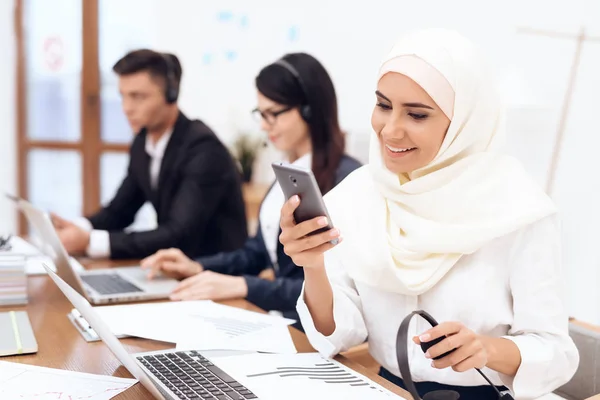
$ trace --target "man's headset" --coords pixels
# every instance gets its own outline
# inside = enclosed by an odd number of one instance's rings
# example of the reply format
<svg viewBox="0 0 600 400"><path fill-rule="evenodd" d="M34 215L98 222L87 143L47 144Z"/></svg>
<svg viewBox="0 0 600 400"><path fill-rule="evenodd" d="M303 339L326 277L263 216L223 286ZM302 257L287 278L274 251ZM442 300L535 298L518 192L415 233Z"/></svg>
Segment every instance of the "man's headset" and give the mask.
<svg viewBox="0 0 600 400"><path fill-rule="evenodd" d="M308 93L307 88L298 71L292 64L287 61L283 59L279 59L272 64L278 65L284 68L288 71L294 76L298 83L303 93L306 100L308 100ZM307 121L311 118L311 114L312 114L310 105L306 104L300 107L300 113L303 119Z"/></svg>
<svg viewBox="0 0 600 400"><path fill-rule="evenodd" d="M168 104L172 104L176 102L178 98L179 92L179 86L176 79L175 67L171 58L171 54L160 53L162 57L165 61L166 69L166 78L165 99Z"/></svg>
<svg viewBox="0 0 600 400"><path fill-rule="evenodd" d="M433 327L439 324L431 315L424 311L418 310L411 313L403 320L398 331L396 343L397 360L403 381L414 400L459 400L460 396L457 392L449 390L441 390L427 393L423 399L420 397L412 380L410 370L408 359L408 330L411 319L415 315L419 315L424 319ZM480 369L476 369L479 373L492 387L497 394L499 400L514 400L512 396L508 393L501 393L484 374ZM421 347L424 353L431 347L446 338L441 336L440 338L427 342L421 343ZM434 358L438 359L450 354L453 350Z"/></svg>

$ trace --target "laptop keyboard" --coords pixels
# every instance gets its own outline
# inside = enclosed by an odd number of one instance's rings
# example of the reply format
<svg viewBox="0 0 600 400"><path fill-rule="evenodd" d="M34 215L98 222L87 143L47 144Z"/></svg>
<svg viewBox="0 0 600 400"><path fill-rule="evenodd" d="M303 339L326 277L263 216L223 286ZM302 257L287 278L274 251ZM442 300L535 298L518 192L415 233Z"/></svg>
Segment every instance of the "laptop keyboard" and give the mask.
<svg viewBox="0 0 600 400"><path fill-rule="evenodd" d="M81 275L80 279L95 290L100 294L105 295L117 294L135 292L142 292L143 290L123 278L117 274L103 274L93 275Z"/></svg>
<svg viewBox="0 0 600 400"><path fill-rule="evenodd" d="M181 399L205 399L234 400L257 399L257 396L218 367L195 351L184 351L164 354L142 356L136 357L155 377Z"/></svg>

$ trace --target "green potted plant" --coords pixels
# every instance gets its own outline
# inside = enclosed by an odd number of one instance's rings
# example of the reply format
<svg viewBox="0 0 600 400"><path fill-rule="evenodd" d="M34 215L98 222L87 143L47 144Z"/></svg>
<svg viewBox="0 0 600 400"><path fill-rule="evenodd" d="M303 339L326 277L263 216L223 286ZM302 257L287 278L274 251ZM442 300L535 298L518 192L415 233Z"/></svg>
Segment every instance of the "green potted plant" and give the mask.
<svg viewBox="0 0 600 400"><path fill-rule="evenodd" d="M252 178L253 168L254 163L258 155L259 150L263 145L263 140L256 135L246 132L241 132L233 144L232 152L238 163L242 176L244 182L250 182Z"/></svg>

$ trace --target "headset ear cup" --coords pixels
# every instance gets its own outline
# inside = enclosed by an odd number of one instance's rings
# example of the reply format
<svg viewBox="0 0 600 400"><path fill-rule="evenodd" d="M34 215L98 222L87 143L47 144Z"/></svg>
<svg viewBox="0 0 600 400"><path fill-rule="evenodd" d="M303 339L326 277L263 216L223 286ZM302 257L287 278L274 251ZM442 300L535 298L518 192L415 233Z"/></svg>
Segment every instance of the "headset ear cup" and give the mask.
<svg viewBox="0 0 600 400"><path fill-rule="evenodd" d="M178 92L176 89L172 88L171 88L168 93L168 99L167 99L170 104L177 102Z"/></svg>
<svg viewBox="0 0 600 400"><path fill-rule="evenodd" d="M171 55L163 53L160 53L165 62L166 68L166 74L165 79L166 83L165 92L165 99L168 104L172 104L176 102L178 98L179 92L179 88L175 77L175 73L173 63L171 59Z"/></svg>
<svg viewBox="0 0 600 400"><path fill-rule="evenodd" d="M166 91L165 96L166 101L168 104L172 104L176 102L178 97L178 92L177 88L175 88L169 85L169 86Z"/></svg>
<svg viewBox="0 0 600 400"><path fill-rule="evenodd" d="M307 121L310 120L312 112L311 111L311 107L308 105L306 105L301 107L301 115L303 119Z"/></svg>

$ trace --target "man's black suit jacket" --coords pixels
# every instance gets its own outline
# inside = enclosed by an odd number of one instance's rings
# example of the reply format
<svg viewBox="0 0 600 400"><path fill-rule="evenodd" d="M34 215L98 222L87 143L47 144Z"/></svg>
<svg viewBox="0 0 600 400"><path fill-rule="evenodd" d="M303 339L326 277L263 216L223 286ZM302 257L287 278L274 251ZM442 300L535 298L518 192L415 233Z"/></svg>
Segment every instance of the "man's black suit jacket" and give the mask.
<svg viewBox="0 0 600 400"><path fill-rule="evenodd" d="M88 218L95 229L109 231L111 259L141 258L148 256L161 249L173 247L180 249L191 258L237 249L242 246L247 238L247 226L244 202L241 189L241 177L234 161L227 149L210 128L200 121L188 119L184 114L180 113L165 151L160 170L157 188L153 190L150 183L150 157L145 150L146 133L143 129L135 138L131 146L128 173L110 204ZM157 213L158 227L151 231L126 233L124 229L134 221L136 213L146 201L150 201Z"/></svg>

